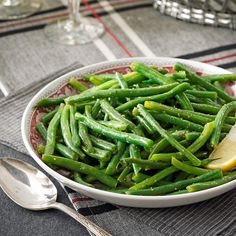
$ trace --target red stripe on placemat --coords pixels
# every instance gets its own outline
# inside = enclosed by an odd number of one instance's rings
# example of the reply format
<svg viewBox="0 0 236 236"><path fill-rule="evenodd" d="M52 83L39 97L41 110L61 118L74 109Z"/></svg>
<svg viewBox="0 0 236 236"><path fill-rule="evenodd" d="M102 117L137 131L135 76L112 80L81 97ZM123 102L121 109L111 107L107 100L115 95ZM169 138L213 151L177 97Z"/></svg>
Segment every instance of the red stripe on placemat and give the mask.
<svg viewBox="0 0 236 236"><path fill-rule="evenodd" d="M133 57L132 53L128 50L125 46L118 38L103 22L96 12L95 11L93 7L91 7L87 1L88 0L82 0L83 3L91 13L97 20L99 22L102 24L105 30L111 37L122 50L126 53L128 57Z"/></svg>
<svg viewBox="0 0 236 236"><path fill-rule="evenodd" d="M226 59L234 57L236 57L236 53L232 54L231 54L224 56L223 56L216 58L205 60L204 60L201 62L208 63L209 63L217 61Z"/></svg>

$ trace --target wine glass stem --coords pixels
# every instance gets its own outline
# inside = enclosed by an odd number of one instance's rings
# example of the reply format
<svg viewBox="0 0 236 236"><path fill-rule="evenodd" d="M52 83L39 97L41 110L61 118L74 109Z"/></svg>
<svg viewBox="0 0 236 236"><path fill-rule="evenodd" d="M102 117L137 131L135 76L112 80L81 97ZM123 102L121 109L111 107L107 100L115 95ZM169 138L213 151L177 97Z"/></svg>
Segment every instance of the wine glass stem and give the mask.
<svg viewBox="0 0 236 236"><path fill-rule="evenodd" d="M79 11L80 7L80 0L68 0L69 17L69 19L72 21L73 25L79 25L80 23L80 15Z"/></svg>

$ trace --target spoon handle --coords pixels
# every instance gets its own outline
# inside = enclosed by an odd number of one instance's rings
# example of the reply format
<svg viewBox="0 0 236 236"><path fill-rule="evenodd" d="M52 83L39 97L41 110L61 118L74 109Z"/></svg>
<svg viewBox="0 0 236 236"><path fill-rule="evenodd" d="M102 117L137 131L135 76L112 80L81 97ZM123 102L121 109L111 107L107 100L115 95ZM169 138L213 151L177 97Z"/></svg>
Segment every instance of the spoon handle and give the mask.
<svg viewBox="0 0 236 236"><path fill-rule="evenodd" d="M67 214L73 218L80 223L90 231L96 235L97 236L112 236L112 235L94 223L88 219L84 216L73 209L61 203L57 202L55 203L53 203L50 207L60 210Z"/></svg>

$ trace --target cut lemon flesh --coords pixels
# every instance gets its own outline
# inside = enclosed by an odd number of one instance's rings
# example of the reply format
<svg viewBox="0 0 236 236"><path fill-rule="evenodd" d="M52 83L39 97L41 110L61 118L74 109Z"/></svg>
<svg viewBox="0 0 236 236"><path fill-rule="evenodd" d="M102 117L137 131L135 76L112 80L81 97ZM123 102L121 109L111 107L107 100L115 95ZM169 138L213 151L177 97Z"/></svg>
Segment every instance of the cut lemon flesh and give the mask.
<svg viewBox="0 0 236 236"><path fill-rule="evenodd" d="M233 126L229 133L227 135L214 150L211 154L210 153L209 159L215 159L217 160L213 160L210 164L208 164L207 168L212 169L221 169L222 171L226 171L230 170L235 167L236 167L236 126Z"/></svg>

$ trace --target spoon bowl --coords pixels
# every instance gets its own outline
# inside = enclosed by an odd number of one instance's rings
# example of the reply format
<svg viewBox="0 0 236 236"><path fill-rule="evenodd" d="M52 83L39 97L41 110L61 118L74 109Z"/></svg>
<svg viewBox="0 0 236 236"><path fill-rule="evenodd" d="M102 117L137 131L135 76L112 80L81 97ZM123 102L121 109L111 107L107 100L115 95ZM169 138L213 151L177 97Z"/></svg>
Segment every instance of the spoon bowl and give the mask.
<svg viewBox="0 0 236 236"><path fill-rule="evenodd" d="M85 217L74 210L61 203L56 202L57 196L57 190L55 186L51 180L43 173L36 168L29 164L20 160L15 159L6 157L0 159L0 185L3 191L16 203L24 208L32 210L45 210L50 208L54 208L62 211L66 213L82 224L84 226L93 233L98 236L111 236L110 234L89 220Z"/></svg>
<svg viewBox="0 0 236 236"><path fill-rule="evenodd" d="M8 158L0 159L0 185L5 193L16 203L21 206L28 209L33 210L42 210L47 209L50 204L56 202L57 194L57 189L48 177L40 171L34 167L26 163L16 159Z"/></svg>

